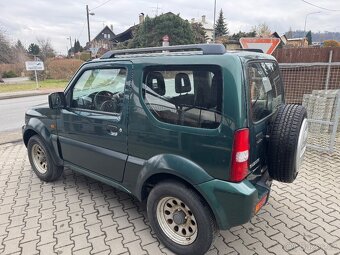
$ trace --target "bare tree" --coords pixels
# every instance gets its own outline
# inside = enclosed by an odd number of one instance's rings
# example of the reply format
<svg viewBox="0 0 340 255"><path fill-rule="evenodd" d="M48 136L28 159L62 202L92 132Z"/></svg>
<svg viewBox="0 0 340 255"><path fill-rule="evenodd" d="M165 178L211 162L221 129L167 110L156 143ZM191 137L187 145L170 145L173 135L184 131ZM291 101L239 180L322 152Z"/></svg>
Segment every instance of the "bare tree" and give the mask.
<svg viewBox="0 0 340 255"><path fill-rule="evenodd" d="M0 63L12 63L13 61L13 54L10 43L5 33L5 31L4 29L0 27Z"/></svg>
<svg viewBox="0 0 340 255"><path fill-rule="evenodd" d="M50 39L37 38L37 42L39 46L40 50L40 54L39 54L42 59L43 60L47 60L45 59L50 58L55 56L55 51L52 46L50 40Z"/></svg>
<svg viewBox="0 0 340 255"><path fill-rule="evenodd" d="M271 35L271 31L268 25L264 22L265 23L262 23L258 25L253 27L252 30L253 31L255 32L257 37L269 37Z"/></svg>

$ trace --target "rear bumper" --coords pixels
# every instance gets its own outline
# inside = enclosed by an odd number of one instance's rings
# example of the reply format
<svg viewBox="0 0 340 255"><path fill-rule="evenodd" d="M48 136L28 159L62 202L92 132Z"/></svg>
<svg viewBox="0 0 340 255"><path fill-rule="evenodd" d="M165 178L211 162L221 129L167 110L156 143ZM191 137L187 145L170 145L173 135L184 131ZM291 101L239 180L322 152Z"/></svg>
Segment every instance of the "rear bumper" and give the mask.
<svg viewBox="0 0 340 255"><path fill-rule="evenodd" d="M255 183L245 180L239 183L233 183L215 179L196 186L196 187L206 200L210 206L215 216L219 229L228 229L232 227L246 223L254 216L257 203L265 204L267 202L269 195L271 183L267 172L263 174L262 178ZM267 200L263 203L263 198Z"/></svg>

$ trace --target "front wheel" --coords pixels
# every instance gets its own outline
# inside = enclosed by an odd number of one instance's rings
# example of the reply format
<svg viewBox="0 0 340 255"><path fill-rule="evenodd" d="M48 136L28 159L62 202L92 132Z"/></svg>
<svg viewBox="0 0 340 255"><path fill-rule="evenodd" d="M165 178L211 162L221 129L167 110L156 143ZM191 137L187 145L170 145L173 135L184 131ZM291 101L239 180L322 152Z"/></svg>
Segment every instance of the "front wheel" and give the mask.
<svg viewBox="0 0 340 255"><path fill-rule="evenodd" d="M203 254L208 251L214 240L216 232L216 225L215 220L208 205L191 189L180 183L174 182L163 182L156 185L150 192L147 202L147 213L151 226L159 239L165 246L177 254Z"/></svg>
<svg viewBox="0 0 340 255"><path fill-rule="evenodd" d="M29 160L33 170L38 177L42 180L47 182L54 181L59 178L63 171L63 166L58 166L54 163L50 154L43 140L39 136L35 135L29 139L27 147Z"/></svg>

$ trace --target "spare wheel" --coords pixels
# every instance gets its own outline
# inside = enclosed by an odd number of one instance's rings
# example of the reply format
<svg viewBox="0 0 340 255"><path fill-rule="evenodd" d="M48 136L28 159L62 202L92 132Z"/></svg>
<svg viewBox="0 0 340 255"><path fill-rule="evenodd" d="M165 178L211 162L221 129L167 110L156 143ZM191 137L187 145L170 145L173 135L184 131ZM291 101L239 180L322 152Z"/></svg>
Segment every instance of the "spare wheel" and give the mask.
<svg viewBox="0 0 340 255"><path fill-rule="evenodd" d="M289 183L294 181L300 169L304 156L306 150L308 129L306 109L302 105L287 104L279 107L276 114L273 118L270 128L270 134L268 150L269 154L268 167L270 176L277 181Z"/></svg>

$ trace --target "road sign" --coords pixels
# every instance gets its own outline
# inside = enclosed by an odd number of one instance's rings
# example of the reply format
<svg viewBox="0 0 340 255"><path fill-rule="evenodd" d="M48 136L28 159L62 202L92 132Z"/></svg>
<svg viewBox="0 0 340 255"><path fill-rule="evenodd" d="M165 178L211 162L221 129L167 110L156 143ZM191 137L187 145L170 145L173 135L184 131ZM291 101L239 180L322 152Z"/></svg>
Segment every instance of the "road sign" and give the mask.
<svg viewBox="0 0 340 255"><path fill-rule="evenodd" d="M164 43L165 42L169 42L170 39L168 35L164 35L162 39Z"/></svg>
<svg viewBox="0 0 340 255"><path fill-rule="evenodd" d="M90 48L91 54L92 57L96 57L97 54L99 50L99 47L92 47Z"/></svg>
<svg viewBox="0 0 340 255"><path fill-rule="evenodd" d="M25 62L26 68L26 70L29 71L43 71L44 69L44 63L41 61L27 61Z"/></svg>
<svg viewBox="0 0 340 255"><path fill-rule="evenodd" d="M243 49L261 49L264 53L268 54L272 54L279 44L280 44L281 40L282 39L276 38L248 38L242 37L244 38L240 38L240 43Z"/></svg>

